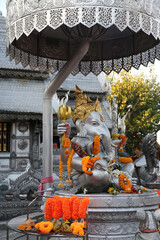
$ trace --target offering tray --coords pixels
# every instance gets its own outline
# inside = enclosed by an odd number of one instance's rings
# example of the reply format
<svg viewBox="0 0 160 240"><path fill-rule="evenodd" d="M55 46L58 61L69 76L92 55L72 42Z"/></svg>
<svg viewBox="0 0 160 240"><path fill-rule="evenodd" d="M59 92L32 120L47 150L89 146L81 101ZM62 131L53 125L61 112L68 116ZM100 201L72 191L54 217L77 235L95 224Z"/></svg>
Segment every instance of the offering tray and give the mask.
<svg viewBox="0 0 160 240"><path fill-rule="evenodd" d="M29 230L26 230L18 229L18 226L27 220L26 218L26 214L18 217L16 217L14 218L9 221L7 227L7 240L9 240L9 230L20 233L22 233L22 235L14 239L17 239L23 236L26 236L26 239L29 240L29 236L37 236L37 240L39 236L40 238L40 240L47 240L52 237L63 238L76 238L76 236L71 233L66 233L58 232L60 233L52 232L45 234L40 232L34 228ZM41 212L34 212L36 213L31 213L30 216L31 219L36 222L39 222L44 220L44 214ZM87 232L86 230L83 237L77 237L80 238L87 239Z"/></svg>
<svg viewBox="0 0 160 240"><path fill-rule="evenodd" d="M39 192L37 192L36 194L35 192L35 197L28 205L27 210L27 214L20 216L14 218L9 221L7 225L7 240L9 240L9 230L20 233L22 233L22 235L15 238L14 240L15 240L23 236L26 236L26 239L29 240L29 236L36 236L37 238L37 240L39 240L39 236L40 238L40 240L47 240L51 238L51 237L60 238L67 238L65 239L74 238L78 238L88 239L88 236L87 229L88 228L84 229L84 236L77 236L71 233L63 232L56 232L52 231L48 233L43 233L41 232L37 229L33 227L34 228L28 229L20 229L17 227L24 223L29 219L30 219L35 222L35 224L42 221L45 221L44 214L45 213L41 212L29 213L29 209L32 204L39 198L41 197L45 197L47 198L49 197L42 195L44 196L39 195ZM54 196L50 196L49 198L54 198ZM87 218L86 221L87 223Z"/></svg>

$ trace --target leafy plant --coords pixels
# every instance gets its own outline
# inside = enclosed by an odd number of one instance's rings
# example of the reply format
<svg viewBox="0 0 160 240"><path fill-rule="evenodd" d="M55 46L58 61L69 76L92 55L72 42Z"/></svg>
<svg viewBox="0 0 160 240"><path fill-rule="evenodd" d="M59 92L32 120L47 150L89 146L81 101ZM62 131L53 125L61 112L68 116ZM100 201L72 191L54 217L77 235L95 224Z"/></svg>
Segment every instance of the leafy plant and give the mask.
<svg viewBox="0 0 160 240"><path fill-rule="evenodd" d="M128 139L125 147L127 152L134 156L134 149L140 149L142 140L146 134L156 132L160 129L159 121L160 123L160 96L159 91L160 87L160 83L156 81L156 77L152 70L149 76L142 74L144 73L134 74L128 73L124 71L120 71L122 72L118 75L114 75L114 79L111 83L112 89L111 96L109 100L112 101L113 95L117 95L118 111L121 118L128 110L128 105L133 105L127 119L125 120L126 126L126 135Z"/></svg>

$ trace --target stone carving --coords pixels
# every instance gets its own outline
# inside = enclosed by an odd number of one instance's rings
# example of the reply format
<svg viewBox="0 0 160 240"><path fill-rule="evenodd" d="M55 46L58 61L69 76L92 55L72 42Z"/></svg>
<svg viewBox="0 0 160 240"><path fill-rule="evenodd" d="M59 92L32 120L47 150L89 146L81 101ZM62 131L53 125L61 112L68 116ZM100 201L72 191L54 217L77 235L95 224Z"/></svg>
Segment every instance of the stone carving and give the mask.
<svg viewBox="0 0 160 240"><path fill-rule="evenodd" d="M154 134L147 134L144 138L142 144L143 155L138 159L135 162L136 166L139 166L137 172L141 180L141 185L142 183L145 187L148 184L153 183L156 179L157 175L156 177L155 169L157 165L157 162L155 157L156 151L155 144L156 146L156 138ZM140 162L142 162L141 164L140 166Z"/></svg>
<svg viewBox="0 0 160 240"><path fill-rule="evenodd" d="M40 165L39 160L39 134L37 129L37 133L35 129L33 136L33 140L32 151L32 156L31 165L32 165L34 169L38 169L39 167L39 163Z"/></svg>
<svg viewBox="0 0 160 240"><path fill-rule="evenodd" d="M10 219L14 217L16 217L20 215L26 214L26 210L28 205L28 202L24 201L18 202L18 201L16 202L7 202L7 203L5 202L0 204L0 221L5 221ZM41 201L37 201L37 202L33 204L30 211L33 212L33 211L37 211L37 210L39 211L41 205ZM16 212L15 210L16 208Z"/></svg>
<svg viewBox="0 0 160 240"><path fill-rule="evenodd" d="M18 125L18 130L23 133L27 131L28 129L28 125L24 122L20 122Z"/></svg>
<svg viewBox="0 0 160 240"><path fill-rule="evenodd" d="M89 239L92 239L92 236L94 236L94 239L102 238L110 240L110 239L117 240L135 240L135 235L139 232L138 228L140 219L137 219L137 210L142 209L141 207L145 208L144 215L146 210L148 212L152 211L156 211L153 216L159 221L159 213L157 209L157 204L159 201L159 197L156 192L147 192L143 194L133 194L130 196L127 194L120 194L117 196L109 195L105 193L95 194L90 194L86 195L90 198L91 202L89 208L88 221ZM72 195L70 192L61 191L56 192L62 196L69 197ZM144 207L143 200L149 198L150 198L150 202ZM115 204L111 206L105 206L108 199ZM133 205L131 206L127 204L129 198L133 198ZM79 194L79 197L83 198L86 194ZM121 204L118 206L116 203L120 202ZM150 240L153 238L148 238L146 240ZM141 217L143 214L140 213ZM157 239L152 239L155 240Z"/></svg>
<svg viewBox="0 0 160 240"><path fill-rule="evenodd" d="M22 139L18 141L18 148L21 150L25 150L26 149L28 145L28 141L24 139Z"/></svg>
<svg viewBox="0 0 160 240"><path fill-rule="evenodd" d="M86 95L82 95L83 91L76 86L75 92L76 96L76 104L73 112L72 113L72 119L75 124L77 128L77 134L71 141L71 147L74 152L72 159L72 168L76 171L73 178L73 185L79 187L83 186L88 189L93 189L98 192L103 192L109 185L114 184L119 188L119 183L118 176L112 177L112 176L109 170L109 162L113 159L114 153L112 147L113 145L110 133L105 123L105 121L101 113L101 109L100 102L96 100L95 105ZM86 173L83 169L82 164L82 158L86 156L92 156L93 142L93 138L98 135L101 140L99 150L98 152L99 160L94 163L92 169L92 173L90 174ZM133 163L129 163L124 166L122 164L122 172L133 182L132 175L134 171L134 167ZM66 125L62 123L58 125L58 134L61 135L67 131ZM61 147L61 156L64 162L67 161L68 157L65 153L65 149ZM112 206L113 202L107 199L106 206ZM131 200L129 200L129 204L132 204ZM115 140L119 143L121 140Z"/></svg>
<svg viewBox="0 0 160 240"><path fill-rule="evenodd" d="M157 223L160 219L160 211L159 209L154 212L141 210L138 210L136 214L138 220L140 220L140 226L139 224L140 233L139 231L136 235L136 240L148 240L150 239L155 240L159 240L160 238L160 236L158 232L158 227Z"/></svg>
<svg viewBox="0 0 160 240"><path fill-rule="evenodd" d="M31 189L38 189L39 184L41 179L41 173L36 170L36 171L31 168L29 163L28 165L25 172L20 175L16 180L10 180L9 178L9 193L13 193L15 195L19 195L21 193L26 193Z"/></svg>
<svg viewBox="0 0 160 240"><path fill-rule="evenodd" d="M118 212L120 213L116 212L117 213L113 212L100 212L100 209L98 214L94 213L91 212L88 216L89 221L90 220L94 220L102 222L103 221L111 221L116 220L118 221L127 220L125 221L130 220L135 220L136 216L135 217L135 212L131 213L132 212Z"/></svg>
<svg viewBox="0 0 160 240"><path fill-rule="evenodd" d="M113 235L114 232L114 235L127 235L128 233L133 234L136 232L134 231L139 229L137 228L135 230L135 225L133 223L129 222L125 222L125 227L124 226L123 227L124 223L120 222L115 223L117 224L110 222L112 223L102 223L102 222L98 224L96 223L92 223L88 230L90 234L95 235L107 235L105 236Z"/></svg>

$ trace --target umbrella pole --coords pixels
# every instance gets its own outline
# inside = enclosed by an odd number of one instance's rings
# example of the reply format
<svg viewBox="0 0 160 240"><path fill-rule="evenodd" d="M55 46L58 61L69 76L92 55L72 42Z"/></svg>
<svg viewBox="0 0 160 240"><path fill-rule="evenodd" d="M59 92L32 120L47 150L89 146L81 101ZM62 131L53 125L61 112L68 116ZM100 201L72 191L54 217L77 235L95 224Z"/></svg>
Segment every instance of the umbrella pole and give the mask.
<svg viewBox="0 0 160 240"><path fill-rule="evenodd" d="M64 81L67 78L74 68L81 60L86 54L89 48L90 43L90 39L84 39L79 47L75 53L70 60L66 62L66 63L63 67L58 73L55 77L51 76L51 81L49 85L45 90L43 97L43 178L50 177L52 176L53 170L53 113L52 102L52 98L54 94ZM44 183L43 185L43 189L45 190L51 187L52 187L52 183Z"/></svg>

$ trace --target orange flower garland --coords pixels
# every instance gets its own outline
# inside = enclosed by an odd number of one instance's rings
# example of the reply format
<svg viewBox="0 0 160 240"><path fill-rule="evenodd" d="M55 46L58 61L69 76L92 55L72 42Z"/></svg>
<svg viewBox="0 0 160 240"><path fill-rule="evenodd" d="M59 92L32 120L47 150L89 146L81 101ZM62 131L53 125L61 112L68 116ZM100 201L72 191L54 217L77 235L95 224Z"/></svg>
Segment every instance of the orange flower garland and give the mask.
<svg viewBox="0 0 160 240"><path fill-rule="evenodd" d="M52 202L52 208L51 206L50 212L52 212L53 218L58 220L62 215L64 221L68 220L72 217L75 221L72 225L71 227L73 231L73 234L81 236L85 235L84 234L84 219L86 218L86 214L87 208L90 202L90 201L89 197L85 197L80 200L76 195L75 195L70 198L65 197L61 197L57 195L53 198L49 198L47 199L45 208L49 211L49 209L48 209ZM53 225L54 223L47 221L43 221L38 223L35 225L34 223L35 228L37 228L40 232L44 233L48 233L53 229ZM77 222L78 218L82 218L83 222ZM24 229L22 225L19 226L20 229ZM51 214L49 213L47 212L47 214ZM29 228L26 229L30 229L30 226Z"/></svg>
<svg viewBox="0 0 160 240"><path fill-rule="evenodd" d="M63 187L65 185L62 183L63 175L63 162L61 158L61 155L59 155L59 175L60 183L58 185L59 187Z"/></svg>
<svg viewBox="0 0 160 240"><path fill-rule="evenodd" d="M49 233L53 228L53 224L50 222L49 221L45 222L44 221L40 223L39 226L39 230L43 233Z"/></svg>
<svg viewBox="0 0 160 240"><path fill-rule="evenodd" d="M92 154L97 155L99 153L100 143L100 138L97 136L95 136L93 140L93 149Z"/></svg>
<svg viewBox="0 0 160 240"><path fill-rule="evenodd" d="M65 148L70 148L71 143L69 138L64 138L62 141L62 147Z"/></svg>
<svg viewBox="0 0 160 240"><path fill-rule="evenodd" d="M52 212L52 214L53 218L58 219L62 216L62 200L60 196L56 195L54 198L54 208Z"/></svg>
<svg viewBox="0 0 160 240"><path fill-rule="evenodd" d="M41 221L43 222L38 222L35 226L35 228L39 229L40 224L45 221Z"/></svg>
<svg viewBox="0 0 160 240"><path fill-rule="evenodd" d="M73 208L73 204L74 200L78 197L75 195L71 196L71 197L69 201L70 201L70 209L72 215Z"/></svg>
<svg viewBox="0 0 160 240"><path fill-rule="evenodd" d="M84 232L83 227L84 229L84 224L79 222L75 222L71 224L72 233L75 235L84 236Z"/></svg>
<svg viewBox="0 0 160 240"><path fill-rule="evenodd" d="M44 211L44 216L47 221L51 220L52 218L52 212L53 198L48 198L46 201Z"/></svg>
<svg viewBox="0 0 160 240"><path fill-rule="evenodd" d="M132 192L131 188L132 186L131 182L129 180L126 176L127 175L121 174L119 177L119 184L122 190L125 190L122 192L128 193ZM124 179L126 179L126 184L124 183Z"/></svg>
<svg viewBox="0 0 160 240"><path fill-rule="evenodd" d="M119 147L120 147L119 151L123 151L123 146L127 139L125 135L120 134L119 137L121 139L122 139L121 143L119 143Z"/></svg>
<svg viewBox="0 0 160 240"><path fill-rule="evenodd" d="M63 213L62 217L64 221L65 221L71 218L70 203L69 198L65 197L62 197L62 213Z"/></svg>
<svg viewBox="0 0 160 240"><path fill-rule="evenodd" d="M73 201L72 216L73 219L76 220L79 218L79 212L80 200L76 195Z"/></svg>
<svg viewBox="0 0 160 240"><path fill-rule="evenodd" d="M68 180L67 178L66 182L70 182L69 183L73 181L70 179L71 172L71 168L72 158L74 153L74 149L72 148L70 153L68 157L67 164L67 170Z"/></svg>
<svg viewBox="0 0 160 240"><path fill-rule="evenodd" d="M67 148L65 151L65 155L66 153L67 155L71 153L70 152Z"/></svg>
<svg viewBox="0 0 160 240"><path fill-rule="evenodd" d="M85 219L86 218L86 214L87 208L90 203L90 201L89 197L85 197L81 199L79 207L79 217Z"/></svg>
<svg viewBox="0 0 160 240"><path fill-rule="evenodd" d="M25 229L29 230L32 229L32 228L33 227L29 226Z"/></svg>
<svg viewBox="0 0 160 240"><path fill-rule="evenodd" d="M97 160L100 160L100 157L99 156L91 158L89 157L91 156L85 156L87 157L83 157L81 161L82 163L82 169L86 174L91 175L94 173L92 171L88 171L89 168L92 169L94 164Z"/></svg>
<svg viewBox="0 0 160 240"><path fill-rule="evenodd" d="M133 161L132 158L122 157L120 157L120 162L125 164L130 163L134 162Z"/></svg>

